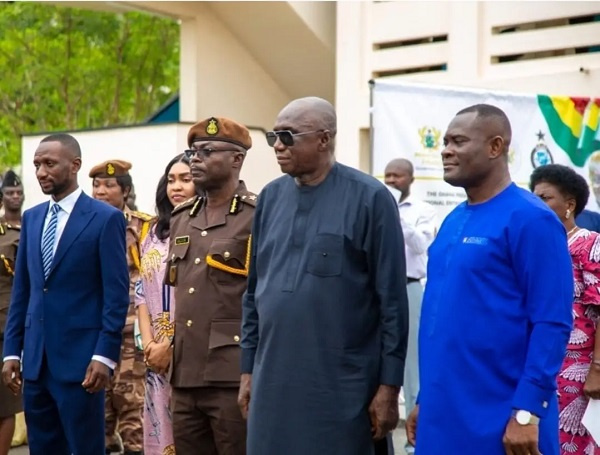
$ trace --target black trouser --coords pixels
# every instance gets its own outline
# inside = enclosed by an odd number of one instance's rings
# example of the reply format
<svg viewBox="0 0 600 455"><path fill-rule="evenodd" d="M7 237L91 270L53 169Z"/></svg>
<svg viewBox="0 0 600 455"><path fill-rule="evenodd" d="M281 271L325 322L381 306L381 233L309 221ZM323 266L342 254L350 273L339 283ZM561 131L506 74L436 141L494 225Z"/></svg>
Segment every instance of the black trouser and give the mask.
<svg viewBox="0 0 600 455"><path fill-rule="evenodd" d="M375 455L394 455L394 450L393 446L392 433L390 433L383 439L375 442Z"/></svg>

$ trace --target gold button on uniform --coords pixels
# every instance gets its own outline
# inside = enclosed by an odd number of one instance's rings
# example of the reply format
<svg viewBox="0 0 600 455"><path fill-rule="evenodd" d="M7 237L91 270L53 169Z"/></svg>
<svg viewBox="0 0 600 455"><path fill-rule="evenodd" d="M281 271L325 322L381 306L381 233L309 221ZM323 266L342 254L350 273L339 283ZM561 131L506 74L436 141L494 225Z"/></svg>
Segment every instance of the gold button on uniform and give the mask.
<svg viewBox="0 0 600 455"><path fill-rule="evenodd" d="M200 264L201 261L200 258L196 258L194 261L195 264Z"/></svg>
<svg viewBox="0 0 600 455"><path fill-rule="evenodd" d="M191 327L193 323L193 321L191 320L187 320L186 325L188 326L186 327Z"/></svg>
<svg viewBox="0 0 600 455"><path fill-rule="evenodd" d="M191 287L192 288L189 288L188 292L189 294L193 294L195 292L195 288Z"/></svg>
<svg viewBox="0 0 600 455"><path fill-rule="evenodd" d="M240 337L237 335L235 335L233 339L234 339L235 342L239 342L240 341Z"/></svg>
<svg viewBox="0 0 600 455"><path fill-rule="evenodd" d="M201 236L205 237L207 235L207 231L202 231L201 234Z"/></svg>
<svg viewBox="0 0 600 455"><path fill-rule="evenodd" d="M225 251L224 254L224 258L227 259L230 257L230 253L227 251Z"/></svg>

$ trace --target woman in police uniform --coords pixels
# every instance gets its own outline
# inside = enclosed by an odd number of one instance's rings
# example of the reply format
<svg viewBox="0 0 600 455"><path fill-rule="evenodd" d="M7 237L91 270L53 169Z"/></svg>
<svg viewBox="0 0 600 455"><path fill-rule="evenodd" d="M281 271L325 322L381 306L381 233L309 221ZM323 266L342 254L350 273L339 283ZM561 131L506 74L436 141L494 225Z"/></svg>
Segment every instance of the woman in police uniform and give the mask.
<svg viewBox="0 0 600 455"><path fill-rule="evenodd" d="M0 218L0 353L3 352L3 338L10 300L14 271L15 261L20 233L20 222L16 223L12 219L9 224L5 218ZM7 455L10 449L15 426L15 415L22 411L22 398L20 393L16 396L6 387L0 384L0 455ZM20 195L19 214L23 201L21 183L14 172L8 171L2 182L2 187L0 193L0 207L2 203L2 197L7 189L20 188Z"/></svg>

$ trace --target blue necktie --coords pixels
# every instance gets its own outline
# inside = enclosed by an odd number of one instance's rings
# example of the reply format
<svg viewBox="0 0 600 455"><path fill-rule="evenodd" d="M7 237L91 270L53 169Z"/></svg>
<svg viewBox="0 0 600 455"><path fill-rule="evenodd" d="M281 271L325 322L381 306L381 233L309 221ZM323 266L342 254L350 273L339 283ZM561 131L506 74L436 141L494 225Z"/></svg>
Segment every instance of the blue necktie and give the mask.
<svg viewBox="0 0 600 455"><path fill-rule="evenodd" d="M57 214L61 209L58 204L53 204L51 209L52 215L45 231L43 235L41 247L44 275L47 280L50 270L54 253L54 245L56 236L57 224Z"/></svg>

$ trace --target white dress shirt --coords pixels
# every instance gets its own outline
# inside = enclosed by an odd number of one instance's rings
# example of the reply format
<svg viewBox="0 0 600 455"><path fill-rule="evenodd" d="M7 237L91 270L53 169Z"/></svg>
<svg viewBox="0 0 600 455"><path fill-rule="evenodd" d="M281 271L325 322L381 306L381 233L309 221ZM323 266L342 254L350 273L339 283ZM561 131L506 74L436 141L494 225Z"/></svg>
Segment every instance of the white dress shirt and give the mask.
<svg viewBox="0 0 600 455"><path fill-rule="evenodd" d="M82 189L78 187L77 189L64 198L57 202L52 199L50 201L42 232L42 238L52 216L51 207L56 204L62 209L57 212L57 224L55 238L55 242L53 246L53 257L56 252L59 242L69 218L79 197L82 193ZM91 360L96 360L108 366L109 368L114 369L117 363L105 357L97 355L93 355ZM20 361L20 357L16 356L6 356L3 361L14 359Z"/></svg>
<svg viewBox="0 0 600 455"><path fill-rule="evenodd" d="M53 256L54 256L61 237L64 231L64 229L77 201L79 197L82 193L82 189L78 187L78 188L59 202L53 201L55 200L50 198L49 205L42 232L42 238L52 217L52 207L55 205L59 205L60 209L57 214L57 224L55 238L55 242L53 246Z"/></svg>
<svg viewBox="0 0 600 455"><path fill-rule="evenodd" d="M420 279L426 278L427 262L427 250L433 241L436 234L437 227L436 214L434 207L409 195L406 199L398 204L400 217L405 243L406 266L407 270L407 277L411 278Z"/></svg>

